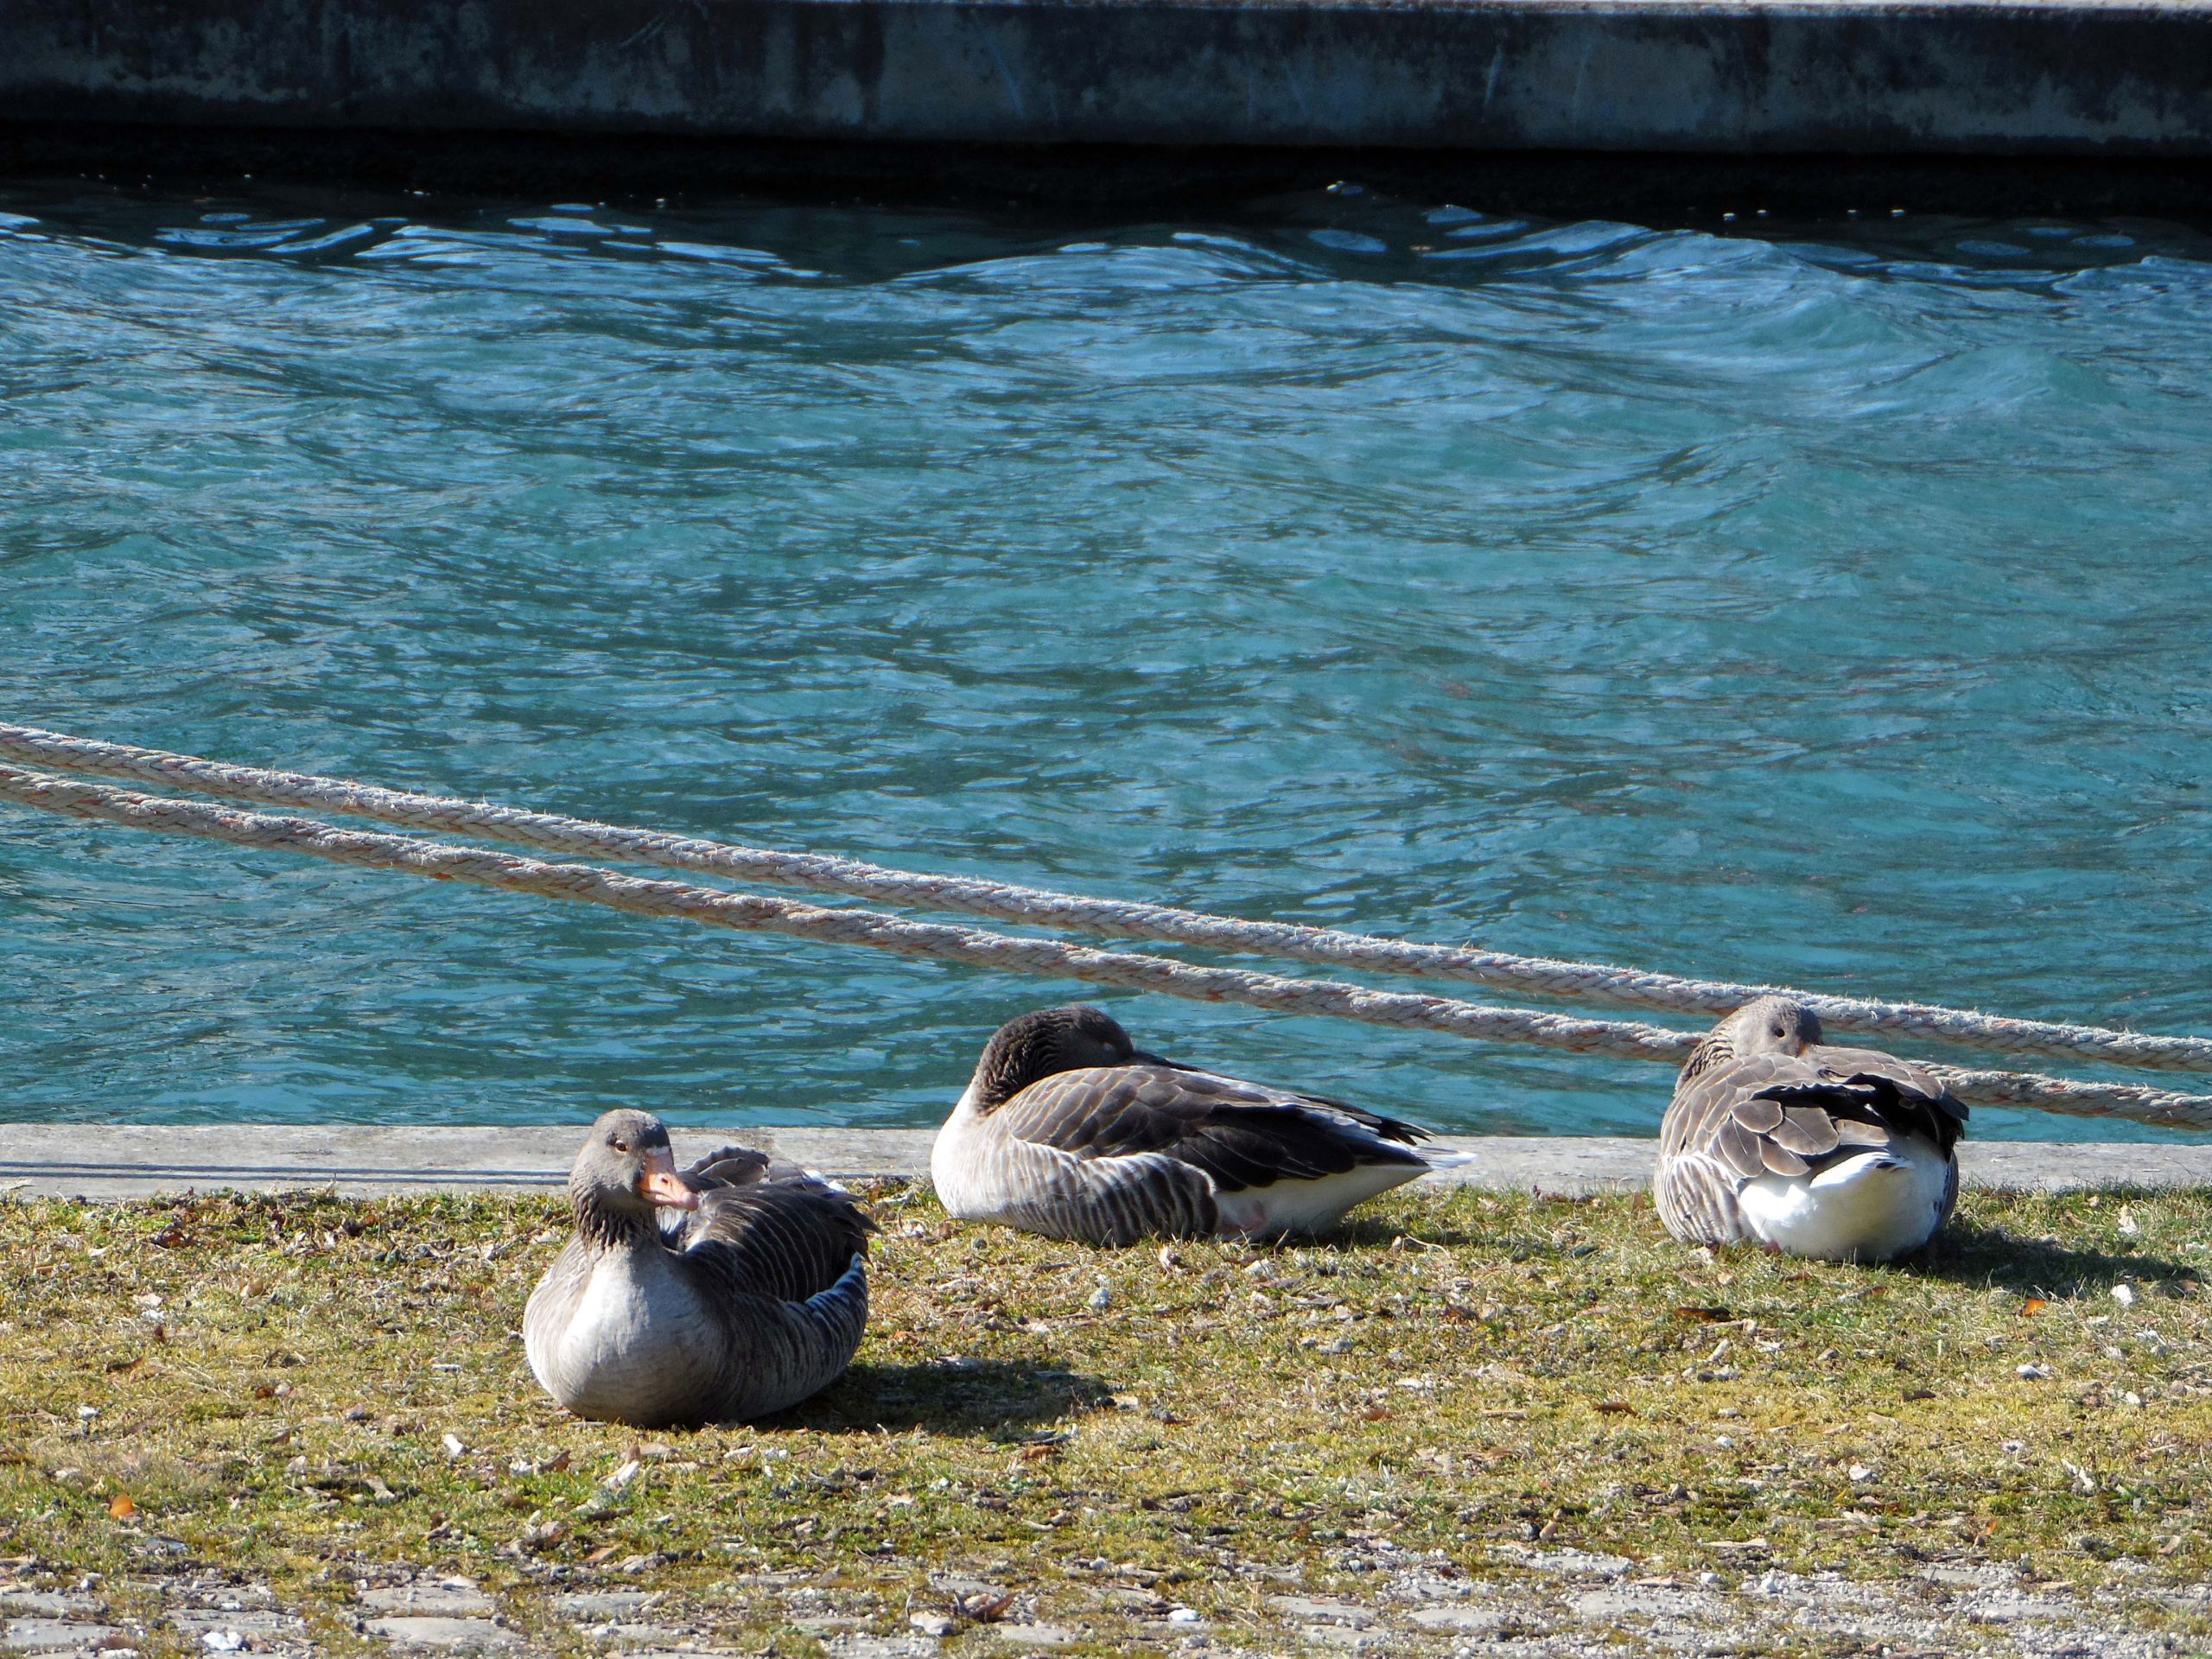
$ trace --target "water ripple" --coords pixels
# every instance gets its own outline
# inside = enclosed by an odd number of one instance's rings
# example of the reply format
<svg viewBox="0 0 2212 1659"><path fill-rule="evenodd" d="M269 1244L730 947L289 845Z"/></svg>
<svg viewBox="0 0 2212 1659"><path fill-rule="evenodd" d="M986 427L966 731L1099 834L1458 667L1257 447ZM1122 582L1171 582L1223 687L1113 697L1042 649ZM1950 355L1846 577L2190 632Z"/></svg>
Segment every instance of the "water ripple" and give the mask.
<svg viewBox="0 0 2212 1659"><path fill-rule="evenodd" d="M899 862L1510 948L2177 1029L2212 1027L2200 965L2212 851L2212 510L2205 498L2212 251L2190 233L2150 224L1880 220L1700 230L1537 221L1336 190L1183 223L779 207L681 210L522 203L451 213L419 200L137 200L17 188L0 215L4 702L15 717L132 740ZM0 1067L9 1111L99 1118L577 1119L620 1099L689 1119L927 1122L993 1024L1066 988L654 925L10 816L0 851L0 935L18 972ZM1152 1042L1468 1128L1648 1131L1666 1080L1642 1068L1142 1001L1124 1009ZM2050 1132L2055 1120L1986 1113L1992 1132Z"/></svg>

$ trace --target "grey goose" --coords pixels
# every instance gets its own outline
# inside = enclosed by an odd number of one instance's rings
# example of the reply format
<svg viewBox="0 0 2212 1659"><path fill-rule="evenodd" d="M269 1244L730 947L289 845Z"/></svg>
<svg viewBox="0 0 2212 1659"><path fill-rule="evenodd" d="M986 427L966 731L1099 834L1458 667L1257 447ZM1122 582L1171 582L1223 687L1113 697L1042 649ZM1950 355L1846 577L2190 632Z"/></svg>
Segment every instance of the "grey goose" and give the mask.
<svg viewBox="0 0 2212 1659"><path fill-rule="evenodd" d="M1312 1233L1334 1223L1356 1204L1459 1158L1424 1154L1425 1129L1332 1100L1230 1077L1138 1051L1119 1023L1095 1007L1070 1006L1034 1012L1007 1023L988 1041L968 1087L934 1141L930 1168L938 1198L951 1216L1106 1246L1125 1246L1146 1236L1273 1236Z"/></svg>
<svg viewBox="0 0 2212 1659"><path fill-rule="evenodd" d="M1770 996L1749 1003L1720 1022L1693 1051L1681 1071L1662 1127L1656 1185L1657 1209L1670 1233L1687 1242L1719 1245L1749 1240L1789 1254L1834 1260L1886 1261L1924 1247L1953 1211L1959 1181L1955 1153L1968 1111L1929 1071L1878 1052L1823 1045L1821 1025L1813 1010L1787 997Z"/></svg>
<svg viewBox="0 0 2212 1659"><path fill-rule="evenodd" d="M575 1233L533 1290L524 1315L524 1347L534 1375L556 1402L582 1415L651 1427L751 1419L794 1405L842 1374L860 1342L868 1311L865 1257L870 1224L846 1192L745 1147L724 1147L679 1174L663 1122L642 1110L614 1110L594 1122L568 1178Z"/></svg>

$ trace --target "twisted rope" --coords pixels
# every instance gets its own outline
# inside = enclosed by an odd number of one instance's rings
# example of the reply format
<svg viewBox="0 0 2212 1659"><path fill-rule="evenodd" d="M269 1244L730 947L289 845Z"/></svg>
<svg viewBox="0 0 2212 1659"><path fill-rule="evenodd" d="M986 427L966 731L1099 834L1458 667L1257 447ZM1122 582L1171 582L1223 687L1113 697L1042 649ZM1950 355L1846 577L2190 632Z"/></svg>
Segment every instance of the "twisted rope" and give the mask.
<svg viewBox="0 0 2212 1659"><path fill-rule="evenodd" d="M1698 1035L1643 1024L1489 1007L1425 995L1382 991L1025 938L849 909L828 909L766 895L737 893L388 834L346 830L309 818L257 813L69 779L0 764L0 798L72 817L521 893L719 926L958 962L992 971L1039 974L1211 1002L1233 1002L1289 1014L1345 1018L1371 1024L1679 1065ZM2182 1128L2212 1128L2212 1098L2136 1086L1934 1066L1961 1098L1975 1103L2024 1104L2083 1116L2116 1116Z"/></svg>
<svg viewBox="0 0 2212 1659"><path fill-rule="evenodd" d="M1389 939L1300 925L1245 920L1168 906L1081 896L972 878L907 873L849 859L753 848L305 774L252 768L0 723L0 755L69 772L121 778L268 804L324 810L415 829L461 833L557 852L594 855L945 912L970 914L1107 938L1181 944L1370 971L1486 984L1531 995L1719 1017L1763 995L1783 994L1808 1006L1835 1032L1896 1034L2000 1052L2057 1056L2158 1070L2212 1071L2212 1040L1998 1016L1932 1005L1849 998L1773 987L1687 978L1630 969Z"/></svg>

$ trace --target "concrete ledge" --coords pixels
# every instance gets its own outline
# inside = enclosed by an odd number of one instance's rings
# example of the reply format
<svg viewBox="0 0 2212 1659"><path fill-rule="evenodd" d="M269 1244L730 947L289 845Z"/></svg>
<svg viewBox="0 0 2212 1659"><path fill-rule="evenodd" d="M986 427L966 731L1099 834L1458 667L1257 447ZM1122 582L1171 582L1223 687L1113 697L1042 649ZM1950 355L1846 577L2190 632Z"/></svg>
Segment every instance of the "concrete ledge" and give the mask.
<svg viewBox="0 0 2212 1659"><path fill-rule="evenodd" d="M0 1124L0 1197L60 1197L108 1201L219 1190L267 1192L330 1189L349 1198L424 1192L551 1192L560 1189L581 1137L581 1127L441 1128L241 1126L67 1126ZM2120 1186L2212 1186L2212 1145L1967 1141L1961 1160L1968 1185L2045 1191ZM1569 1193L1641 1189L1649 1180L1655 1144L1630 1138L1454 1138L1441 1144L1475 1154L1475 1163L1438 1178L1457 1185ZM760 1147L842 1179L887 1176L925 1178L932 1130L747 1127L674 1130L679 1158L686 1160L727 1141Z"/></svg>
<svg viewBox="0 0 2212 1659"><path fill-rule="evenodd" d="M0 111L10 123L162 123L207 126L667 135L997 144L1394 146L1469 151L2204 156L2212 153L2212 8L2198 0L0 0Z"/></svg>

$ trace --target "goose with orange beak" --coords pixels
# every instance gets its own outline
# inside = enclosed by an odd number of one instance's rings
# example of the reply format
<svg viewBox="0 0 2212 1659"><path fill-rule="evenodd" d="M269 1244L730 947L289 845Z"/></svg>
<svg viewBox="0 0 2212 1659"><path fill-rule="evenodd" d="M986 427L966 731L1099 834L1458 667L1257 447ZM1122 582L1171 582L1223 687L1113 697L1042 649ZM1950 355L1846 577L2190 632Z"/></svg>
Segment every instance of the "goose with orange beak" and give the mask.
<svg viewBox="0 0 2212 1659"><path fill-rule="evenodd" d="M524 1312L524 1346L534 1376L556 1401L578 1414L648 1427L755 1418L804 1401L842 1374L860 1341L868 1310L864 1255L870 1224L842 1190L743 1147L725 1147L679 1173L664 1125L645 1111L615 1110L594 1122L568 1179L576 1233L537 1284Z"/></svg>

